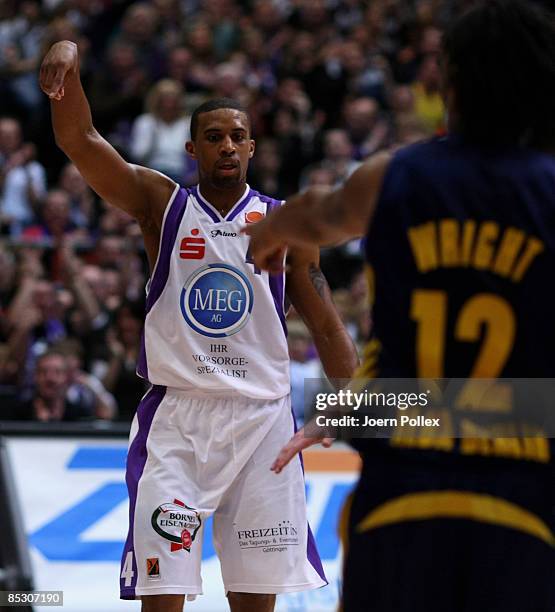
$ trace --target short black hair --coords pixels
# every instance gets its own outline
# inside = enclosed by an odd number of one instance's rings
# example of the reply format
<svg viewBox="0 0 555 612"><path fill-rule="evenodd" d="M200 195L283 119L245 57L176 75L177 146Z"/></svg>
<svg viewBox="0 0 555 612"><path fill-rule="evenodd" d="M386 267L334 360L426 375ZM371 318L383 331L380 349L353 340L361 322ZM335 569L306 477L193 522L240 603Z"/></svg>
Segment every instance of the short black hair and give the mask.
<svg viewBox="0 0 555 612"><path fill-rule="evenodd" d="M485 146L519 145L551 150L555 145L555 25L554 16L528 0L484 0L454 21L443 36L443 54L447 65L448 85L454 88L456 109L462 135L466 139Z"/></svg>
<svg viewBox="0 0 555 612"><path fill-rule="evenodd" d="M247 118L250 130L250 118L246 109L242 104L235 100L230 98L215 98L207 101L197 107L193 112L191 119L190 127L191 139L195 141L198 128L198 118L201 114L221 109L231 109L236 110L244 114Z"/></svg>

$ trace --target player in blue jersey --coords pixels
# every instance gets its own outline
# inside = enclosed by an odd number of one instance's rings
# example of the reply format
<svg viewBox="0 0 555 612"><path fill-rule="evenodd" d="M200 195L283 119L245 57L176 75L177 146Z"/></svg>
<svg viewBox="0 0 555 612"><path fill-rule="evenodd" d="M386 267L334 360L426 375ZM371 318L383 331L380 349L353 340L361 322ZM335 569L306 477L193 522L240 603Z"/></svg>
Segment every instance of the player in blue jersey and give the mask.
<svg viewBox="0 0 555 612"><path fill-rule="evenodd" d="M425 378L555 377L555 290L551 281L555 274L555 35L554 18L528 2L513 0L486 0L457 19L445 33L441 58L445 98L449 115L449 135L369 159L339 190L311 190L291 198L280 210L255 227L247 228L254 260L259 267L278 271L282 265L276 254L288 244L328 244L363 235L373 298L373 328L359 373L361 377ZM546 437L512 439L477 437L411 439L401 445L396 440L352 441L363 455L363 472L350 504L343 602L344 612L547 611L555 610L555 489L553 449ZM278 473L293 455L311 442L298 435L281 452L273 467Z"/></svg>
<svg viewBox="0 0 555 612"><path fill-rule="evenodd" d="M51 99L52 120L57 143L78 168L88 183L103 199L131 214L140 224L152 273L147 289L147 313L138 373L153 384L139 406L132 426L126 476L130 500L130 528L123 555L120 582L122 599L141 598L144 612L176 612L183 609L184 601L202 593L201 566L203 529L209 516L214 518L214 540L221 564L224 584L232 612L272 612L277 593L307 590L327 584L308 522L301 458L291 463L276 482L269 472L274 455L295 432L289 397L289 372L284 307L286 294L312 332L327 375L334 380L351 376L357 363L356 350L338 316L318 265L318 248L294 248L288 251L288 275L271 276L255 266L248 250L249 238L239 232L244 223L256 223L281 203L251 190L246 183L247 166L255 150L245 109L232 100L222 99L204 103L193 113L187 153L198 161L200 184L191 189L181 187L167 177L153 170L129 164L94 129L88 104L80 82L77 46L66 41L54 44L41 67L41 86Z"/></svg>

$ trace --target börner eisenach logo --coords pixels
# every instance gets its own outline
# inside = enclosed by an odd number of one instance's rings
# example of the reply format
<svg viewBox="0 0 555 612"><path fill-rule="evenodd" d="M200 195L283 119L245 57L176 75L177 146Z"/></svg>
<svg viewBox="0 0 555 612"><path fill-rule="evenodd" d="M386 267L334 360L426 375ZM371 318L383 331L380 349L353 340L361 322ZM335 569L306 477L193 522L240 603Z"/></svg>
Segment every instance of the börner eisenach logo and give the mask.
<svg viewBox="0 0 555 612"><path fill-rule="evenodd" d="M170 549L172 553L183 549L190 553L192 544L201 525L201 521L199 513L194 509L189 507L177 498L172 502L161 504L154 512L151 518L151 524L154 530L161 536L171 542Z"/></svg>
<svg viewBox="0 0 555 612"><path fill-rule="evenodd" d="M200 334L211 337L221 337L230 336L238 332L246 323L252 310L253 302L253 289L247 278L241 271L227 264L209 264L195 271L187 280L182 290L180 303L183 316L190 327Z"/></svg>

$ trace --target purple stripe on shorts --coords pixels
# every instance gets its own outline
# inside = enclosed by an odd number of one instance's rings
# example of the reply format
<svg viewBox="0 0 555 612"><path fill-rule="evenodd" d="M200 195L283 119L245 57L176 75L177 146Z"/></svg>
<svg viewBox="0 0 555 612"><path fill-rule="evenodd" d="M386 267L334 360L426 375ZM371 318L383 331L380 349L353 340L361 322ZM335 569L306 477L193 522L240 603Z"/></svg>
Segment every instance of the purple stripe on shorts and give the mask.
<svg viewBox="0 0 555 612"><path fill-rule="evenodd" d="M287 328L284 307L285 281L285 273L280 273L282 274L269 275L269 287L272 294L276 310L281 322L284 333L287 337ZM263 202L267 203L266 214L269 214L273 209L278 207L281 205L281 201L270 198L266 196L263 196L256 192L253 193Z"/></svg>
<svg viewBox="0 0 555 612"><path fill-rule="evenodd" d="M256 192L251 189L249 189L245 195L244 198L239 201L230 212L225 219L227 221L231 221L236 218L239 214L247 205L250 201L252 197Z"/></svg>
<svg viewBox="0 0 555 612"><path fill-rule="evenodd" d="M122 571L126 561L127 554L131 551L133 552L133 561L132 565L133 575L130 586L125 586L125 578L120 578L120 599L134 599L138 573L133 539L134 529L134 520L137 496L138 484L143 472L147 459L147 440L155 413L163 399L166 392L166 387L154 385L148 392L142 400L137 408L138 431L130 446L127 458L126 476L129 498L129 531L123 552L121 565Z"/></svg>
<svg viewBox="0 0 555 612"><path fill-rule="evenodd" d="M325 575L320 557L317 549L316 542L309 524L307 523L307 528L308 532L307 539L307 557L310 563L323 581L329 584ZM298 429L295 416L292 409L291 411L294 427L294 432L297 433ZM301 451L299 455L303 476L304 478L304 463Z"/></svg>
<svg viewBox="0 0 555 612"><path fill-rule="evenodd" d="M151 280L146 302L146 313L149 312L160 296L166 284L168 278L172 251L176 240L178 230L186 207L189 191L184 188L180 188L170 206L170 210L167 212L162 231L158 257L155 270Z"/></svg>
<svg viewBox="0 0 555 612"><path fill-rule="evenodd" d="M144 328L141 337L141 342L139 352L136 372L138 375L148 381L148 369L146 357L145 337L145 333Z"/></svg>
<svg viewBox="0 0 555 612"><path fill-rule="evenodd" d="M198 186L195 186L192 190L192 192L200 206L211 219L216 223L220 222L221 218L205 203L200 195L198 190Z"/></svg>

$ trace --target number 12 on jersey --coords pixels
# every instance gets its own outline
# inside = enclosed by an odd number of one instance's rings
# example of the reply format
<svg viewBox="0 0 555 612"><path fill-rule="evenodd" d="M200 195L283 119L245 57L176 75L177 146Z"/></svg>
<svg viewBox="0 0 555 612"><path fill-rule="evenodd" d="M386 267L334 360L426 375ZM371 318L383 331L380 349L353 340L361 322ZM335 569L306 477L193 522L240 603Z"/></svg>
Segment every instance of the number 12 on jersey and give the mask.
<svg viewBox="0 0 555 612"><path fill-rule="evenodd" d="M498 295L487 293L479 293L467 300L462 306L457 316L454 327L454 340L461 342L477 342L483 337L481 347L469 377L486 378L496 378L500 376L513 348L516 331L516 319L514 311L510 304ZM410 317L417 323L416 338L416 356L417 376L424 378L444 378L445 348L447 340L448 296L444 290L419 290L413 291L411 304Z"/></svg>

